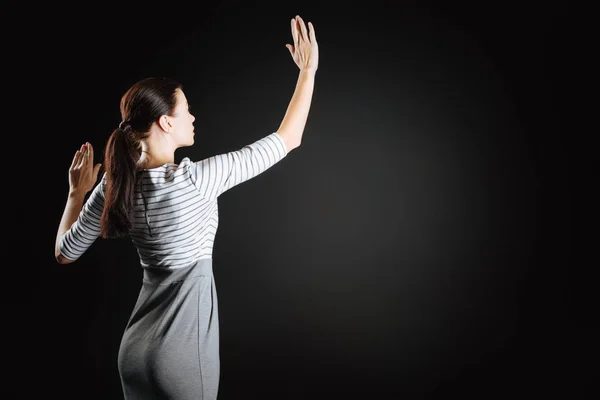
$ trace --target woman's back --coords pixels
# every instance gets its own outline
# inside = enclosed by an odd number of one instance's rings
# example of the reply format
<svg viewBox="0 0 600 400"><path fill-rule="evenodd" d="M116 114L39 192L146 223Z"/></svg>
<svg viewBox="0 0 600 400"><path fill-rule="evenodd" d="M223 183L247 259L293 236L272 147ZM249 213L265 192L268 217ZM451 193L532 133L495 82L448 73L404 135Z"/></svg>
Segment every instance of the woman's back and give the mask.
<svg viewBox="0 0 600 400"><path fill-rule="evenodd" d="M135 191L132 229L129 234L137 250L143 267L155 267L176 268L185 266L201 258L212 258L213 243L218 225L218 207L217 200L201 196L191 178L192 161L185 157L179 165L171 163L155 168L140 171Z"/></svg>

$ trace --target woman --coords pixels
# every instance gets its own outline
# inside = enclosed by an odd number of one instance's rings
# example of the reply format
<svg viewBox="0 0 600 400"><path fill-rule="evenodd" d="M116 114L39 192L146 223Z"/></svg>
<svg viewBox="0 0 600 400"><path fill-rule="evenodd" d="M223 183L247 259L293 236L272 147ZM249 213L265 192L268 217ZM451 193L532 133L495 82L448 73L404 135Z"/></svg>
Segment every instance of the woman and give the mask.
<svg viewBox="0 0 600 400"><path fill-rule="evenodd" d="M300 145L311 101L318 64L318 47L313 26L308 22L309 31L300 17L291 20L294 45L286 45L300 70L298 81L287 111L278 130L238 150L194 162L186 156L178 165L173 162L175 149L194 144L193 117L181 85L167 78L148 78L135 83L122 97L120 106L122 121L109 138L104 155L105 172L95 189L100 164L93 165L94 153L92 146L87 142L76 152L69 171L69 196L58 230L55 247L57 262L66 264L77 260L98 237L115 238L128 235L137 249L143 271L142 287L124 332L118 353L118 367L125 399L152 399L205 400L217 398L220 374L218 308L216 288L212 271L212 249L218 223L217 197L227 190L258 175L278 162ZM84 198L90 190L90 197L84 203Z"/></svg>

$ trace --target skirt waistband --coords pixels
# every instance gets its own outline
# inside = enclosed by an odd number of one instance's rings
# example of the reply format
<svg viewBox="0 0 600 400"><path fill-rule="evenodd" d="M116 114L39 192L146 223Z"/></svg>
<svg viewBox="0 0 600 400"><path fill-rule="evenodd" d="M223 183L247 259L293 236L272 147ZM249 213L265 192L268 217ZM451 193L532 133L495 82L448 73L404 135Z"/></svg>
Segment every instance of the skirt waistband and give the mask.
<svg viewBox="0 0 600 400"><path fill-rule="evenodd" d="M180 268L143 268L143 282L146 283L163 285L200 276L213 276L212 263L212 259L200 259L188 266Z"/></svg>

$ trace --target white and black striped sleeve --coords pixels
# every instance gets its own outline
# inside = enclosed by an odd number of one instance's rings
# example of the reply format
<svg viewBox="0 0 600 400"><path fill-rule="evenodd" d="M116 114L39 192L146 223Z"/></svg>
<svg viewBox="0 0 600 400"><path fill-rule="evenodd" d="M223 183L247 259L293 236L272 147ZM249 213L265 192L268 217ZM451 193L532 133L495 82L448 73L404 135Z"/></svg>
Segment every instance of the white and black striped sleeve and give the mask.
<svg viewBox="0 0 600 400"><path fill-rule="evenodd" d="M104 199L105 174L100 182L92 191L79 214L77 219L69 229L63 234L59 240L59 250L62 255L68 259L72 260L76 260L87 250L100 234L100 221L104 204Z"/></svg>
<svg viewBox="0 0 600 400"><path fill-rule="evenodd" d="M204 198L215 199L221 194L235 186L257 176L284 158L288 153L285 143L276 131L238 150L213 156L191 164L190 174L197 189Z"/></svg>

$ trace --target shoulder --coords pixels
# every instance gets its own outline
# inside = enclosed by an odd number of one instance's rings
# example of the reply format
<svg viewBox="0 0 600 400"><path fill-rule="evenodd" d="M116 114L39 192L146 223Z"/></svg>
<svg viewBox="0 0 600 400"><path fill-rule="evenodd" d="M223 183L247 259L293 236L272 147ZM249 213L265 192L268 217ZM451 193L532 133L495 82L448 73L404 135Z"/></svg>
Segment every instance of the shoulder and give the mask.
<svg viewBox="0 0 600 400"><path fill-rule="evenodd" d="M98 181L96 185L93 190L92 194L95 195L101 194L102 196L105 194L107 182L107 177L106 172L105 172Z"/></svg>
<svg viewBox="0 0 600 400"><path fill-rule="evenodd" d="M177 171L180 171L178 175L183 176L181 175L186 175L193 174L194 172L194 162L188 157L184 157L180 162L177 167Z"/></svg>
<svg viewBox="0 0 600 400"><path fill-rule="evenodd" d="M188 157L184 157L180 162L178 165L179 167L186 166L190 166L188 165L192 162L190 158Z"/></svg>
<svg viewBox="0 0 600 400"><path fill-rule="evenodd" d="M189 157L184 157L180 162L177 167L177 170L189 170L193 163Z"/></svg>

